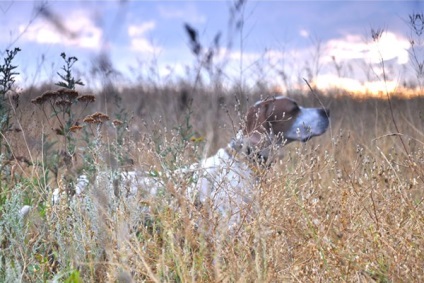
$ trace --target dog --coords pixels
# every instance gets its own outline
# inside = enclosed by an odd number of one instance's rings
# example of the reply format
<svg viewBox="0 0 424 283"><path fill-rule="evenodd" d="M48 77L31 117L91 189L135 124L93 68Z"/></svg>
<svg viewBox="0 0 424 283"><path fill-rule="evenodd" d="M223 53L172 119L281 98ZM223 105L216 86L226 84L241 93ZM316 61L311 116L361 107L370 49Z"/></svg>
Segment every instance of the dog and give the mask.
<svg viewBox="0 0 424 283"><path fill-rule="evenodd" d="M202 204L209 204L208 210L218 212L222 218L222 222L229 227L239 224L246 215L250 215L252 211L256 209L256 191L260 178L259 172L264 172L271 166L277 151L283 146L295 141L306 142L312 138L323 134L329 126L330 109L318 108L304 108L300 106L292 99L282 96L277 96L258 101L247 111L245 126L229 144L226 148L222 148L214 155L201 162L197 167L198 180L191 194L195 193L195 198Z"/></svg>
<svg viewBox="0 0 424 283"><path fill-rule="evenodd" d="M267 171L274 161L274 157L281 147L295 141L306 142L316 136L324 134L330 123L329 119L330 111L324 108L305 108L298 105L294 100L284 96L277 96L260 100L250 107L247 113L244 126L225 148L220 148L216 154L198 163L171 173L165 173L169 178L174 174L190 174L193 181L189 187L181 189L190 201L196 206L222 218L222 225L232 227L238 224L256 209L257 187L260 180L260 172ZM125 188L125 198L134 198L141 190L151 196L157 196L159 187L166 187L157 176L150 176L144 172L131 171L120 173L120 185ZM87 176L83 175L77 179L75 187L75 196L81 196L90 183ZM96 177L96 187L104 187L105 183L109 182L109 189L114 188L110 184L113 179L106 173ZM53 194L53 202L58 203L63 193L57 188ZM26 215L31 208L25 205L21 210L21 215Z"/></svg>

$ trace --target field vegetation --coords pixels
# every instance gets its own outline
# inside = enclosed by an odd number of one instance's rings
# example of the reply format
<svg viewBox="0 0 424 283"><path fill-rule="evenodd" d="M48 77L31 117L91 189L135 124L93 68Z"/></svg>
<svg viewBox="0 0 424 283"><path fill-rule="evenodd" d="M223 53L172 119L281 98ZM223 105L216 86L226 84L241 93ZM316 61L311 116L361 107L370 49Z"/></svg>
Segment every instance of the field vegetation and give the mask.
<svg viewBox="0 0 424 283"><path fill-rule="evenodd" d="M249 88L239 84L223 88L217 76L206 84L197 77L166 85L143 81L133 86L117 87L110 72L104 71L104 87L93 94L75 74L79 59L62 53L63 68L58 71L57 83L30 87L18 93L14 80L21 70L12 62L23 50L15 49L5 53L4 64L0 66L0 128L0 282L424 282L424 96L384 92L379 97L357 96L339 89L323 91L315 89L312 81L309 91L289 91L285 94L307 107L328 107L331 111L331 126L327 133L306 143L293 143L284 147L278 160L270 169L260 173L260 182L256 185L261 195L258 214L248 221L241 222L231 233L220 231L220 216L207 214L187 200L181 192L195 181L191 177L168 173L192 164L224 147L243 125L245 111L256 101L276 94L272 87L262 84ZM135 206L121 193L128 185L118 176L132 170L144 172L156 180L161 193L156 196L140 193ZM210 76L213 66L211 49L197 50L200 45L192 27L185 26L198 64L192 69ZM83 195L76 196L75 185L81 173L88 176L90 184ZM58 202L52 202L54 189L59 189L62 196ZM417 72L417 86L421 84L422 73ZM197 223L209 223L206 228Z"/></svg>

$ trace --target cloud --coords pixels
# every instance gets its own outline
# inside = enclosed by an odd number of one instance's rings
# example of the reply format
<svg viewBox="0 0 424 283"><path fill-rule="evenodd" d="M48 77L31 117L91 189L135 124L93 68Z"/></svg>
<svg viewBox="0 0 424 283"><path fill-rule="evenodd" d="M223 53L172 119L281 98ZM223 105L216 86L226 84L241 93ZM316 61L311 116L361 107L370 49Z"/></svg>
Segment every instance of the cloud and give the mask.
<svg viewBox="0 0 424 283"><path fill-rule="evenodd" d="M153 20L136 25L129 25L127 31L130 38L130 47L133 51L141 53L157 53L163 50L161 47L153 44L152 41L148 37L148 33L156 28L156 24Z"/></svg>
<svg viewBox="0 0 424 283"><path fill-rule="evenodd" d="M131 40L131 49L134 51L142 53L157 53L161 51L162 50L160 47L156 46L149 41L148 39L144 38L134 38L132 39Z"/></svg>
<svg viewBox="0 0 424 283"><path fill-rule="evenodd" d="M347 35L342 38L334 39L327 41L324 46L324 51L327 56L326 61L331 62L331 56L335 57L337 61L344 61L356 59L362 59L369 63L376 64L381 62L381 60L397 60L397 64L404 64L408 63L409 59L408 49L410 46L409 40L392 32L384 32L381 37L377 42L371 42L367 43L363 37L358 35Z"/></svg>
<svg viewBox="0 0 424 283"><path fill-rule="evenodd" d="M158 7L159 13L160 16L165 19L175 19L182 20L185 22L189 22L192 24L198 24L205 23L206 21L206 16L202 15L193 4L187 4L182 7L181 5L177 6L179 7L170 5L164 6L162 5Z"/></svg>
<svg viewBox="0 0 424 283"><path fill-rule="evenodd" d="M151 30L155 29L156 25L157 24L153 21L149 21L138 25L130 25L128 28L128 35L131 37L142 36L147 32L151 31Z"/></svg>
<svg viewBox="0 0 424 283"><path fill-rule="evenodd" d="M370 52L369 54L372 61L374 58L378 58L377 61L379 62L381 58L385 60L389 60L396 59L398 64L405 64L409 62L409 56L408 49L410 48L410 44L409 40L403 37L397 35L391 32L385 32L379 41L371 44Z"/></svg>
<svg viewBox="0 0 424 283"><path fill-rule="evenodd" d="M19 25L19 31L23 33L23 40L24 40L41 44L58 44L68 46L74 46L82 48L95 49L101 47L102 31L99 27L97 27L87 13L83 11L74 11L62 19L59 26L56 20L51 20L48 18L43 18L39 21L35 22L24 32L26 27L25 25Z"/></svg>
<svg viewBox="0 0 424 283"><path fill-rule="evenodd" d="M302 29L299 31L299 35L304 38L308 38L310 34L309 33L306 29Z"/></svg>
<svg viewBox="0 0 424 283"><path fill-rule="evenodd" d="M382 71L380 67L381 59L395 61L395 64L406 64L409 60L408 50L409 46L408 40L392 32L385 32L378 42L366 42L363 36L353 34L321 42L321 50L319 54L314 53L317 47L311 46L304 48L269 49L263 52L250 52L228 51L220 53L228 55L219 57L220 61L226 62L226 74L235 78L240 72L239 59L243 59L242 71L246 80L254 80L263 74L264 78L278 84L284 80L293 85L297 85L297 81L304 76L305 68L314 68L314 56L320 56L320 68L317 77L313 78L315 83L319 89L340 88L353 92L359 92L376 93L388 91L394 91L399 84L398 80L374 81L362 82L358 75L364 71L360 68L356 69L358 60L364 62L372 68L373 74L381 75ZM343 67L354 61L353 69L343 70L343 75L351 77L339 77L336 73L332 56L336 58L337 62L344 62Z"/></svg>

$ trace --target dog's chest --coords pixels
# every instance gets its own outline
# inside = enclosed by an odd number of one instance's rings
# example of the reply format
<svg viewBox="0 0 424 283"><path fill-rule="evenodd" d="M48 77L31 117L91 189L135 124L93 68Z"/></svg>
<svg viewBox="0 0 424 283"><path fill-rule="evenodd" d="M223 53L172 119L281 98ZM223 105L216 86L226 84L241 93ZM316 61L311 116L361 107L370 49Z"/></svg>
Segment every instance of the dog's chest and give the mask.
<svg viewBox="0 0 424 283"><path fill-rule="evenodd" d="M204 202L210 198L215 208L224 214L231 213L245 205L251 203L254 197L253 190L256 184L256 178L254 173L246 163L240 161L227 153L225 149L220 149L217 154L203 161L199 178L198 183L199 201Z"/></svg>

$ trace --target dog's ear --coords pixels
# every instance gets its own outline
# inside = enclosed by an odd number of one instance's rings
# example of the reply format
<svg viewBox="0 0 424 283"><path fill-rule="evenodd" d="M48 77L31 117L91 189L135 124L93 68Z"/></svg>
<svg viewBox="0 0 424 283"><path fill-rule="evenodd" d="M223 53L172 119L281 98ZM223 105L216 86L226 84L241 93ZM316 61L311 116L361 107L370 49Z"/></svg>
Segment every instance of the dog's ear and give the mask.
<svg viewBox="0 0 424 283"><path fill-rule="evenodd" d="M270 141L270 136L274 136L273 121L277 118L274 114L275 110L275 99L270 98L259 102L250 108L246 116L246 127L244 132L246 139L245 141L251 149L258 148L263 148L269 145Z"/></svg>
<svg viewBox="0 0 424 283"><path fill-rule="evenodd" d="M293 117L297 115L300 109L296 102L287 98L270 98L259 102L250 108L246 116L246 121L245 136L249 137L249 142L253 145L260 145L261 142L268 142L269 138L282 137L287 130L291 127L294 121ZM282 142L282 139L278 138L277 142Z"/></svg>
<svg viewBox="0 0 424 283"><path fill-rule="evenodd" d="M274 136L280 137L291 128L295 120L295 117L299 114L300 109L296 102L290 99L280 99L272 101L267 104L266 113L266 125L265 127L266 131Z"/></svg>
<svg viewBox="0 0 424 283"><path fill-rule="evenodd" d="M245 134L249 135L250 134L257 132L261 133L268 132L270 126L268 122L269 114L269 107L272 100L265 100L256 104L249 109L246 118L246 125Z"/></svg>

